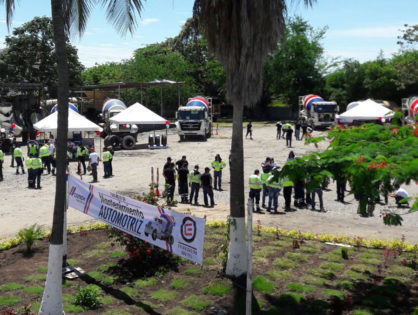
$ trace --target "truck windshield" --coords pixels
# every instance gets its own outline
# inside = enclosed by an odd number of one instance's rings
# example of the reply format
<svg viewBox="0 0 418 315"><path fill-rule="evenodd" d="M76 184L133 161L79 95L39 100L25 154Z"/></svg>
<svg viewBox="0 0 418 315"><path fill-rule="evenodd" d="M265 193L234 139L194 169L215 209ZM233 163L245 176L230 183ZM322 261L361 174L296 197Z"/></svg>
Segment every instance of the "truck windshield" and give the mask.
<svg viewBox="0 0 418 315"><path fill-rule="evenodd" d="M334 113L336 109L336 106L334 105L315 105L314 107L314 111L318 113Z"/></svg>
<svg viewBox="0 0 418 315"><path fill-rule="evenodd" d="M178 114L178 119L181 120L199 120L204 119L204 111L179 111Z"/></svg>

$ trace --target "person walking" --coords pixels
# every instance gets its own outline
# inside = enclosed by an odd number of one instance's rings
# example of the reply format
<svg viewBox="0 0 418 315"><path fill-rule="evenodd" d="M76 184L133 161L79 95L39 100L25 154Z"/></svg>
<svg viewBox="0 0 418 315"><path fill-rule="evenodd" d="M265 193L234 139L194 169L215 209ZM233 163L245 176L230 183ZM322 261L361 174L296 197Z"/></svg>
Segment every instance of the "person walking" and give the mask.
<svg viewBox="0 0 418 315"><path fill-rule="evenodd" d="M282 138L285 139L285 135L288 128L291 128L291 124L289 123L285 123L282 128Z"/></svg>
<svg viewBox="0 0 418 315"><path fill-rule="evenodd" d="M4 157L4 153L0 148L0 181L3 181L3 169Z"/></svg>
<svg viewBox="0 0 418 315"><path fill-rule="evenodd" d="M199 166L195 164L193 172L189 173L189 184L191 188L190 196L189 200L191 205L194 197L194 205L198 205L198 199L199 191L200 187L201 175L199 171Z"/></svg>
<svg viewBox="0 0 418 315"><path fill-rule="evenodd" d="M34 157L31 153L28 158L25 161L28 174L28 187L29 189L33 189L36 187L34 186L35 182L34 183L35 176L34 171L32 167L32 161Z"/></svg>
<svg viewBox="0 0 418 315"><path fill-rule="evenodd" d="M257 168L254 172L254 174L249 177L249 185L250 189L249 196L253 201L254 209L253 207L253 212L261 212L261 209L259 205L260 199L260 194L262 187L262 183L261 179L259 175L259 171Z"/></svg>
<svg viewBox="0 0 418 315"><path fill-rule="evenodd" d="M92 170L93 180L92 182L97 182L97 168L100 160L99 155L95 152L94 148L91 148L90 151L91 151L89 155L89 166L90 166ZM67 151L67 154L71 154Z"/></svg>
<svg viewBox="0 0 418 315"><path fill-rule="evenodd" d="M295 124L295 139L299 141L300 139L301 141L300 136L301 123L298 119Z"/></svg>
<svg viewBox="0 0 418 315"><path fill-rule="evenodd" d="M286 176L283 180L283 196L285 200L285 212L290 211L291 201L291 197L293 185L293 182L287 177Z"/></svg>
<svg viewBox="0 0 418 315"><path fill-rule="evenodd" d="M167 194L167 203L169 204L173 201L175 188L176 173L175 172L174 163L170 163L167 168L165 168L163 172L163 176L165 177L165 182Z"/></svg>
<svg viewBox="0 0 418 315"><path fill-rule="evenodd" d="M344 198L346 187L346 179L342 176L338 174L336 174L336 185L337 197L337 201L344 203Z"/></svg>
<svg viewBox="0 0 418 315"><path fill-rule="evenodd" d="M300 139L300 140L305 139L306 139L307 131L308 126L306 122L304 121L302 124L302 135Z"/></svg>
<svg viewBox="0 0 418 315"><path fill-rule="evenodd" d="M25 174L23 163L24 157L23 159L23 154L21 148L17 145L15 149L14 150L13 154L15 158L16 162L16 175L19 174L19 166L20 166L22 170L22 174Z"/></svg>
<svg viewBox="0 0 418 315"><path fill-rule="evenodd" d="M216 154L215 159L216 160L212 161L211 165L214 170L214 189L217 190L222 191L221 185L222 181L222 173L223 167L224 169L226 165L225 163L221 158L219 154Z"/></svg>
<svg viewBox="0 0 418 315"><path fill-rule="evenodd" d="M183 163L178 171L178 186L179 184L178 190L179 194L181 197L181 203L188 203L188 179L189 171L187 167L187 164Z"/></svg>
<svg viewBox="0 0 418 315"><path fill-rule="evenodd" d="M104 150L102 157L103 164L104 170L104 178L109 178L110 176L110 160L112 156L107 147L105 147Z"/></svg>
<svg viewBox="0 0 418 315"><path fill-rule="evenodd" d="M35 183L36 185L36 189L41 189L42 187L40 186L43 167L42 161L40 157L36 156L35 155L32 159L31 165L33 173L33 188L35 188Z"/></svg>
<svg viewBox="0 0 418 315"><path fill-rule="evenodd" d="M271 167L268 165L267 165L263 167L263 172L261 175L262 191L262 207L266 209L266 205L265 201L269 194L269 190L267 184L267 179L272 175L271 172Z"/></svg>
<svg viewBox="0 0 418 315"><path fill-rule="evenodd" d="M311 201L312 211L315 211L315 195L318 195L319 202L320 204L320 208L319 212L326 212L323 205L323 193L322 189L319 184L318 186L313 189L311 195Z"/></svg>
<svg viewBox="0 0 418 315"><path fill-rule="evenodd" d="M46 168L48 172L49 175L51 171L49 148L47 143L46 143L40 147L39 152L39 158L41 158L43 166L43 170L44 169Z"/></svg>
<svg viewBox="0 0 418 315"><path fill-rule="evenodd" d="M248 135L250 135L250 139L254 139L252 137L252 125L251 120L249 123L248 121L247 128L246 137L247 139Z"/></svg>
<svg viewBox="0 0 418 315"><path fill-rule="evenodd" d="M274 213L277 213L278 205L278 199L279 195L282 185L281 180L276 176L271 175L267 180L267 184L269 191L269 198L267 210L269 212L271 212L272 203L273 207Z"/></svg>
<svg viewBox="0 0 418 315"><path fill-rule="evenodd" d="M289 124L289 128L286 129L286 143L287 147L291 148L292 140L292 138L293 130Z"/></svg>
<svg viewBox="0 0 418 315"><path fill-rule="evenodd" d="M78 171L77 173L81 175L81 165L83 168L83 175L86 175L86 167L85 160L87 155L88 157L88 150L82 143L81 145L77 147L76 156L76 157L78 161Z"/></svg>
<svg viewBox="0 0 418 315"><path fill-rule="evenodd" d="M205 172L201 176L201 186L203 190L204 200L205 206L209 208L208 197L209 196L211 202L210 207L214 207L215 203L214 202L214 197L212 185L212 177L210 173L210 169L209 167L205 167Z"/></svg>
<svg viewBox="0 0 418 315"><path fill-rule="evenodd" d="M276 124L276 128L277 130L276 135L276 139L280 139L281 137L281 133L282 127L283 125L281 121L278 121Z"/></svg>

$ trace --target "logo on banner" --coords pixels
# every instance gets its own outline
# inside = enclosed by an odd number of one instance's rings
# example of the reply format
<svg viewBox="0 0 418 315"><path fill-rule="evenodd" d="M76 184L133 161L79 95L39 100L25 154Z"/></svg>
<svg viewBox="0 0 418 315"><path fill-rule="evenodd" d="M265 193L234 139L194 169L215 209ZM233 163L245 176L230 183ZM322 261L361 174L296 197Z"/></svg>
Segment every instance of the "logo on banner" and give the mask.
<svg viewBox="0 0 418 315"><path fill-rule="evenodd" d="M196 223L193 219L189 217L185 217L181 226L181 235L184 241L188 242L189 243L193 242L196 236L197 231L196 227Z"/></svg>
<svg viewBox="0 0 418 315"><path fill-rule="evenodd" d="M72 186L69 193L70 196L76 199L76 201L82 204L84 204L86 200L86 199L82 194L78 194L76 191L76 186Z"/></svg>

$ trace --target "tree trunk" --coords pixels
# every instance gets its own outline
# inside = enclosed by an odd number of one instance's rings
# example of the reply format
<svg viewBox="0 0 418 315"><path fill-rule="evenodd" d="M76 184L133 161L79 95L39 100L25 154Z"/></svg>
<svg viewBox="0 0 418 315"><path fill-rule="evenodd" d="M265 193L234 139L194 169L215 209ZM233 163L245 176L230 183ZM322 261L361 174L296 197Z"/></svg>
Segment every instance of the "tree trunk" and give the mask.
<svg viewBox="0 0 418 315"><path fill-rule="evenodd" d="M66 173L68 117L69 76L66 49L66 36L64 26L63 1L59 0L51 0L55 47L57 59L58 87L58 126L56 144L56 165L57 169L55 199L53 218L53 222L48 261L48 272L41 307L39 314L63 314L62 291L62 267L63 245L63 237L64 215L66 199Z"/></svg>
<svg viewBox="0 0 418 315"><path fill-rule="evenodd" d="M233 127L231 147L231 156L230 175L231 179L230 196L230 205L231 209L230 224L230 228L229 232L230 240L227 265L226 268L226 274L230 276L239 277L247 272L247 251L245 237L245 214L244 191L244 185L243 136L243 103L240 98L234 106L233 117Z"/></svg>

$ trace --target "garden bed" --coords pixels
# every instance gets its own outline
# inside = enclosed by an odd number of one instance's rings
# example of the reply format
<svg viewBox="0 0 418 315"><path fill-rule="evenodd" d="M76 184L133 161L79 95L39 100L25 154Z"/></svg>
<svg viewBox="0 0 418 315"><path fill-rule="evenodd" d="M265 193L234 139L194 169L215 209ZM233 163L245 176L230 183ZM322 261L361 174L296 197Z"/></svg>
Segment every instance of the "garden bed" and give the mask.
<svg viewBox="0 0 418 315"><path fill-rule="evenodd" d="M254 233L254 293L262 314L412 314L418 305L418 286L416 266L416 254L384 249L372 249L357 247L345 249L315 241L295 240L269 231L262 230ZM205 239L205 255L203 268L180 258L169 268L155 267L147 277L127 280L115 266L131 263L133 258L118 244L108 238L107 230L83 231L68 236L68 256L70 264L82 268L87 274L80 279L68 281L62 286L65 313L99 314L241 314L244 304L243 295L237 297L231 281L222 277L222 255L218 251L226 241L225 226L208 227ZM26 306L35 314L39 309L45 278L49 243L45 238L34 245L32 254L28 256L23 245L0 252L0 312L8 310L21 310ZM75 304L75 297L80 288L87 287L99 294L99 309L87 310Z"/></svg>

